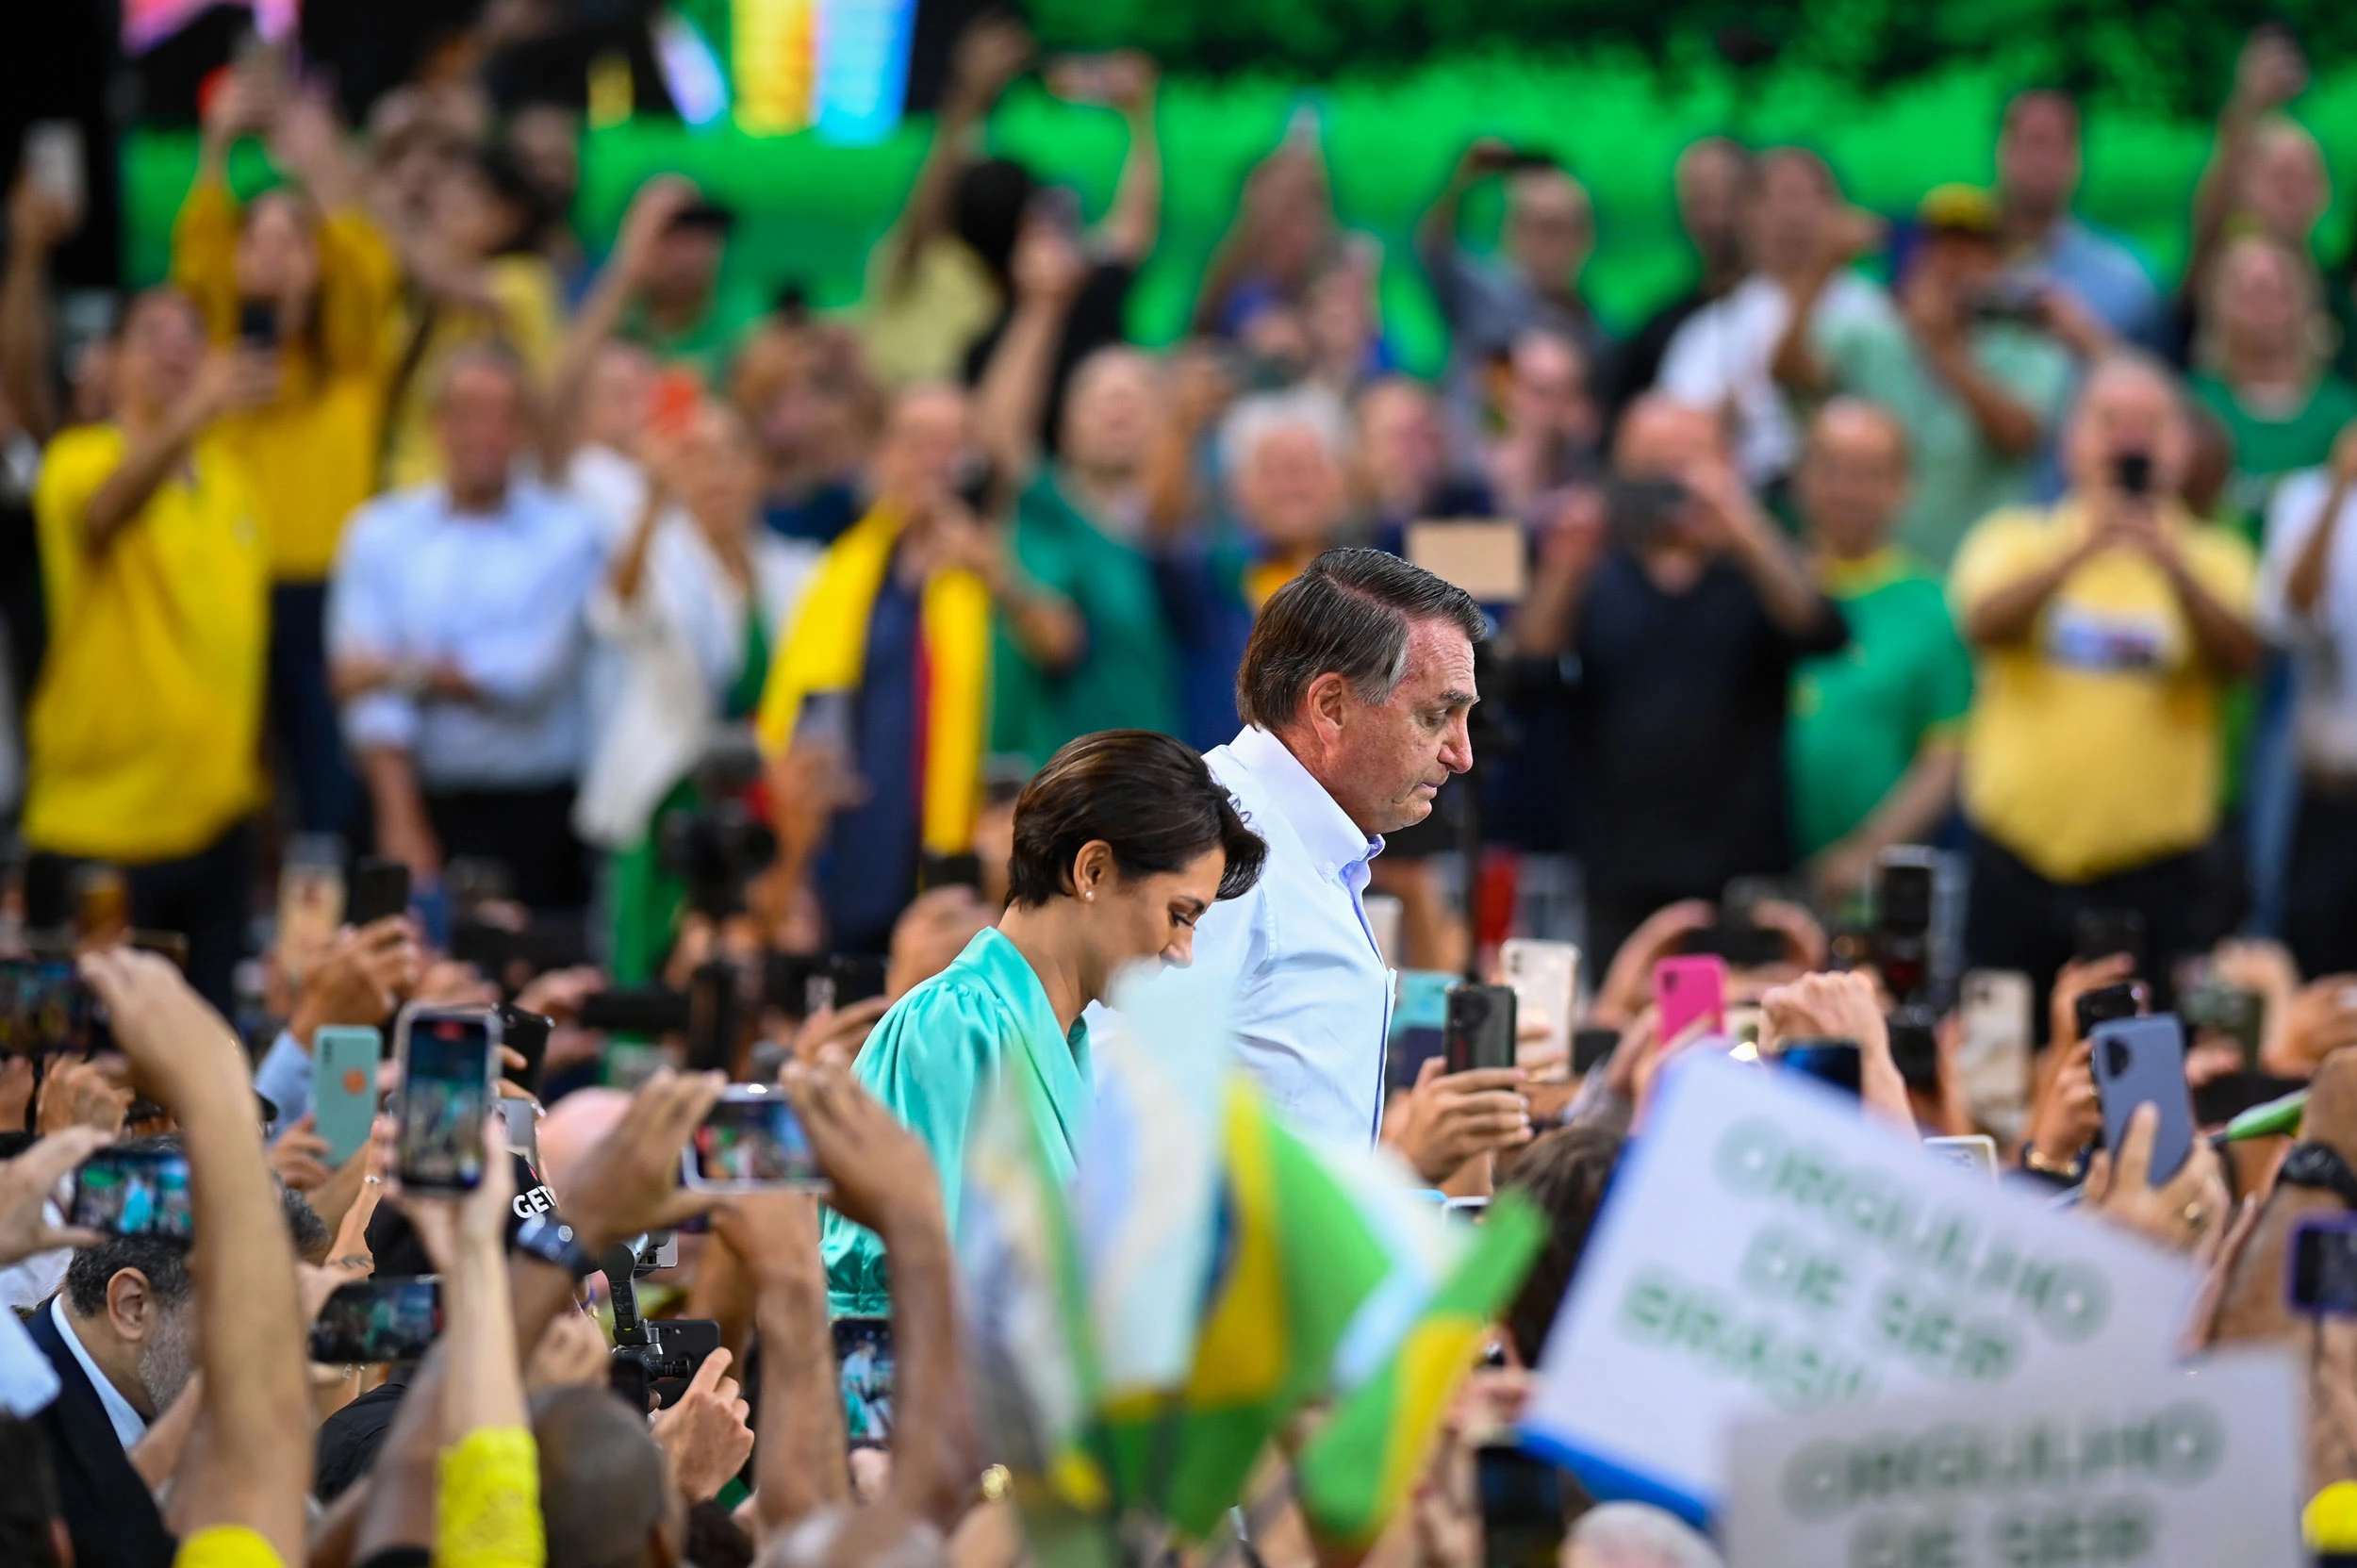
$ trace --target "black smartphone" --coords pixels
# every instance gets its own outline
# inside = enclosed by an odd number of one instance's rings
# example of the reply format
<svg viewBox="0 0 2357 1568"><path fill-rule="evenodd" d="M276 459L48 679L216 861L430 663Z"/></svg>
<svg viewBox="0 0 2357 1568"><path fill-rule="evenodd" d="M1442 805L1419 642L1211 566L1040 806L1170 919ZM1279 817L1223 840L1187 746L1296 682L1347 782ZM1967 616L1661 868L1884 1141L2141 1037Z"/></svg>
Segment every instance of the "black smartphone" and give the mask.
<svg viewBox="0 0 2357 1568"><path fill-rule="evenodd" d="M1937 1015L1928 1007L1910 1005L1895 1008L1886 1020L1891 1055L1903 1081L1909 1089L1928 1094L1938 1091Z"/></svg>
<svg viewBox="0 0 2357 1568"><path fill-rule="evenodd" d="M1783 961L1788 955L1788 944L1780 932L1749 924L1722 922L1688 933L1679 942L1678 952L1690 956L1718 956L1731 968L1759 967Z"/></svg>
<svg viewBox="0 0 2357 1568"><path fill-rule="evenodd" d="M266 300L245 299L239 303L237 336L240 347L265 351L273 350L278 346L280 336L280 321L278 308L274 302Z"/></svg>
<svg viewBox="0 0 2357 1568"><path fill-rule="evenodd" d="M1551 1463L1510 1444L1488 1444L1475 1448L1475 1479L1483 1527L1485 1568L1555 1568L1566 1530L1561 1473Z"/></svg>
<svg viewBox="0 0 2357 1568"><path fill-rule="evenodd" d="M470 1191L481 1182L484 1164L484 1126L496 1102L497 1060L500 1028L496 1013L480 1008L412 1008L404 1013L398 1027L398 1049L402 1064L397 1118L398 1174L404 1186L432 1191Z"/></svg>
<svg viewBox="0 0 2357 1568"><path fill-rule="evenodd" d="M1878 861L1875 898L1875 918L1878 931L1888 935L1920 938L1928 933L1932 917L1934 896L1934 867L1924 850L1904 850L1888 851Z"/></svg>
<svg viewBox="0 0 2357 1568"><path fill-rule="evenodd" d="M1854 1040L1811 1038L1788 1041L1774 1058L1784 1069L1803 1074L1854 1097L1861 1092L1860 1048Z"/></svg>
<svg viewBox="0 0 2357 1568"><path fill-rule="evenodd" d="M437 1278L422 1277L355 1280L336 1288L310 1327L307 1350L310 1362L326 1364L370 1364L415 1362L425 1356L442 1330L443 1315Z"/></svg>
<svg viewBox="0 0 2357 1568"><path fill-rule="evenodd" d="M1584 1075L1607 1062L1620 1042L1620 1032L1607 1028L1582 1028L1574 1032L1572 1044L1572 1070L1574 1075Z"/></svg>
<svg viewBox="0 0 2357 1568"><path fill-rule="evenodd" d="M2096 988L2081 994L2074 1001L2074 1015L2079 1036L2083 1040L2091 1038L2097 1027L2102 1023L2141 1015L2149 1007L2149 994L2140 982L2123 982Z"/></svg>
<svg viewBox="0 0 2357 1568"><path fill-rule="evenodd" d="M1473 1070L1513 1067L1516 1054L1516 995L1509 985L1460 984L1448 990L1442 1036L1446 1071L1451 1074Z"/></svg>
<svg viewBox="0 0 2357 1568"><path fill-rule="evenodd" d="M2265 999L2257 992L2212 980L2180 994L2182 1013L2189 1026L2215 1031L2233 1039L2240 1051L2245 1072L2261 1071L2260 1055L2264 1040Z"/></svg>
<svg viewBox="0 0 2357 1568"><path fill-rule="evenodd" d="M889 1446L894 1420L895 1362L891 1319L884 1317L847 1316L834 1319L832 1325L842 1406L845 1412L848 1441L855 1445Z"/></svg>
<svg viewBox="0 0 2357 1568"><path fill-rule="evenodd" d="M411 902L411 879L407 864L379 856L364 856L355 861L351 881L346 914L347 922L356 927L407 912Z"/></svg>
<svg viewBox="0 0 2357 1568"><path fill-rule="evenodd" d="M91 1046L92 1022L98 1006L71 957L15 957L0 959L0 1056L38 1055L86 1050Z"/></svg>
<svg viewBox="0 0 2357 1568"><path fill-rule="evenodd" d="M193 1224L188 1158L178 1149L124 1149L99 1150L79 1167L67 1222L72 1225L116 1236L142 1236L185 1243L192 1240Z"/></svg>
<svg viewBox="0 0 2357 1568"><path fill-rule="evenodd" d="M826 963L826 973L832 982L834 993L832 1005L838 1009L855 1002L884 995L886 981L886 959L880 955L831 955Z"/></svg>
<svg viewBox="0 0 2357 1568"><path fill-rule="evenodd" d="M2330 1214L2296 1221L2287 1253L2286 1301L2294 1311L2311 1314L2357 1315L2357 1214Z"/></svg>
<svg viewBox="0 0 2357 1568"><path fill-rule="evenodd" d="M2154 475L2152 455L2148 452L2132 452L2116 453L2112 460L2112 472L2116 485L2124 495L2142 498L2151 492Z"/></svg>
<svg viewBox="0 0 2357 1568"><path fill-rule="evenodd" d="M2120 908L2098 908L2080 911L2074 922L2074 954L2081 962L2089 962L2121 954L2130 956L2137 972L2144 972L2146 929L2144 917L2138 910Z"/></svg>
<svg viewBox="0 0 2357 1568"><path fill-rule="evenodd" d="M1609 528L1624 541L1642 541L1676 520L1685 512L1692 496L1684 483L1676 478L1617 478L1607 481L1605 494Z"/></svg>
<svg viewBox="0 0 2357 1568"><path fill-rule="evenodd" d="M511 1002L503 1002L498 1009L503 1045L516 1049L524 1058L524 1065L514 1074L514 1081L536 1097L539 1092L548 1046L555 1021L549 1016L521 1009Z"/></svg>

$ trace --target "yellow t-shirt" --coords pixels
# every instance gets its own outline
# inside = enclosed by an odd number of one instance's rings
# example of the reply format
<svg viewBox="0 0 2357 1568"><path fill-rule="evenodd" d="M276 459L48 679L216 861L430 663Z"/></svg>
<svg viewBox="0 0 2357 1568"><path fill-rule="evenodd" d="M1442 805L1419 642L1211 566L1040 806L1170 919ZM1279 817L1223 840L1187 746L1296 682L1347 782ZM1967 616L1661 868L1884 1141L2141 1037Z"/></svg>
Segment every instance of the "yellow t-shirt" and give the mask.
<svg viewBox="0 0 2357 1568"><path fill-rule="evenodd" d="M459 347L503 338L536 376L546 371L556 356L562 326L559 282L552 268L538 256L518 255L493 258L485 267L486 288L495 305L490 311L441 304L420 305L400 323L388 363L401 379L396 404L389 411L389 442L386 463L386 488L404 488L439 478L442 457L433 426L433 405L446 361Z"/></svg>
<svg viewBox="0 0 2357 1568"><path fill-rule="evenodd" d="M2016 645L1977 650L1974 701L1967 724L1963 791L1965 810L1974 824L2051 881L2078 883L2202 845L2217 826L2222 783L2217 734L2221 679L2200 661L2187 620L2165 572L2144 554L2123 546L2096 554L2073 571L2043 608L2029 637ZM2051 510L2009 509L1990 515L1966 536L1953 570L1949 592L1960 626L1978 603L2073 549L2089 523L2079 506L2068 502ZM2247 617L2252 608L2256 566L2249 547L2232 534L2179 514L2165 521L2195 580L2224 606Z"/></svg>
<svg viewBox="0 0 2357 1568"><path fill-rule="evenodd" d="M204 1528L183 1539L173 1558L173 1568L285 1568L285 1563L269 1542L259 1533L244 1526L225 1525Z"/></svg>
<svg viewBox="0 0 2357 1568"><path fill-rule="evenodd" d="M546 1557L536 1442L529 1428L482 1428L470 1431L438 1456L435 1562L437 1568L540 1568Z"/></svg>
<svg viewBox="0 0 2357 1568"><path fill-rule="evenodd" d="M188 470L169 478L99 558L83 550L84 518L91 497L123 459L126 439L119 427L99 424L64 431L45 452L34 501L50 625L50 643L28 714L28 781L23 832L30 847L135 865L201 850L255 807L264 794L258 757L268 631L269 551L253 487L240 463L216 440L199 441Z"/></svg>
<svg viewBox="0 0 2357 1568"><path fill-rule="evenodd" d="M898 248L897 234L886 234L870 254L859 329L868 366L888 385L961 379L967 347L993 324L1001 307L999 290L984 265L962 240L944 235L921 245L904 280L893 277L893 261Z"/></svg>
<svg viewBox="0 0 2357 1568"><path fill-rule="evenodd" d="M272 548L273 575L286 582L322 582L331 570L343 522L372 492L382 456L384 404L401 272L387 240L365 212L349 208L325 215L315 234L321 269L313 330L281 349L281 393L267 406L223 420L217 432L246 466ZM191 190L173 224L173 280L198 302L213 342L226 344L236 336L239 306L233 262L241 213L234 198L221 186L201 184Z"/></svg>

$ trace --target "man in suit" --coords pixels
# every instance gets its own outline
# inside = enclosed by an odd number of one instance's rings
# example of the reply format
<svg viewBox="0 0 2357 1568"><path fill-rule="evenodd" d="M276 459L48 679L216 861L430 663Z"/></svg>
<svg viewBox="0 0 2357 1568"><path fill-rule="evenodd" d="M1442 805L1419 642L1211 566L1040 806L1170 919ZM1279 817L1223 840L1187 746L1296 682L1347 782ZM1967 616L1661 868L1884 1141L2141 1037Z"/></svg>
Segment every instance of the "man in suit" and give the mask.
<svg viewBox="0 0 2357 1568"><path fill-rule="evenodd" d="M60 1395L38 1416L55 1461L63 1510L78 1568L165 1568L176 1548L135 1459L149 1424L177 1398L195 1370L195 1300L186 1247L151 1237L118 1237L74 1252L62 1290L32 1313L25 1327L59 1378Z"/></svg>

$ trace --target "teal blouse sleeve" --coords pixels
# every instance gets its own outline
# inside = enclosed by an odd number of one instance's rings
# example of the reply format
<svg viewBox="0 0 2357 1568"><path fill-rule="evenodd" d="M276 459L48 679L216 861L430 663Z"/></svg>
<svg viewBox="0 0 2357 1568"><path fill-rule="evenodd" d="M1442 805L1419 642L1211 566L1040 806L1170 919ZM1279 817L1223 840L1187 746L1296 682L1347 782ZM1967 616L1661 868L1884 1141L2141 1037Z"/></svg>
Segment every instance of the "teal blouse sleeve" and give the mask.
<svg viewBox="0 0 2357 1568"><path fill-rule="evenodd" d="M947 974L905 996L879 1023L856 1060L854 1075L896 1117L916 1133L931 1153L942 1186L950 1233L955 1235L967 1129L982 1085L1007 1049L1004 1009L987 989L963 977ZM824 1214L822 1244L833 1315L883 1315L889 1312L888 1278L881 1238L828 1209Z"/></svg>

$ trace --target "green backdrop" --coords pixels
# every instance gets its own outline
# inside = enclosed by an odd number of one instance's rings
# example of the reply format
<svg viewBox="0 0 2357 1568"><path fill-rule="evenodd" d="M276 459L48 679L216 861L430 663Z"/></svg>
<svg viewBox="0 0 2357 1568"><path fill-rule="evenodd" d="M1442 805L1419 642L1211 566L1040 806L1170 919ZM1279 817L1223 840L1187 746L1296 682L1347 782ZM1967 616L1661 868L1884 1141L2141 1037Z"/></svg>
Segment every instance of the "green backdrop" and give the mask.
<svg viewBox="0 0 2357 1568"><path fill-rule="evenodd" d="M1499 54L1464 55L1408 72L1361 71L1312 89L1263 76L1180 76L1165 83L1160 113L1166 166L1163 243L1132 299L1132 332L1146 342L1164 342L1181 331L1196 277L1230 214L1244 171L1276 143L1291 113L1306 100L1322 112L1338 206L1345 222L1385 241L1384 311L1397 346L1411 368L1431 371L1443 348L1437 318L1407 247L1414 222L1465 140L1488 132L1557 151L1592 188L1602 239L1589 287L1607 318L1624 328L1683 279L1686 262L1671 206L1669 170L1678 148L1704 132L1729 128L1754 140L1804 140L1827 153L1853 199L1888 214L1904 213L1932 183L1988 180L1996 114L2014 75L1986 65L1961 66L1868 92L1797 64L1737 77L1715 64L1689 71L1653 69L1635 52L1574 55L1542 65ZM659 170L687 172L742 215L728 265L768 287L798 279L823 307L847 307L856 299L864 253L890 221L913 176L930 127L915 124L880 147L841 149L806 135L763 139L639 122L590 134L579 218L595 245L602 243L635 184ZM2197 114L2117 101L2090 111L2084 211L2135 241L2165 277L2183 256L2184 214L2210 129ZM1108 203L1127 137L1110 111L1064 105L1019 85L992 122L992 145L1080 190L1091 213ZM136 282L161 275L171 214L194 165L191 136L145 133L126 149L129 268ZM2331 152L2357 144L2357 69L2323 80L2298 107ZM268 177L251 147L236 164L241 187ZM1494 201L1471 206L1469 233L1495 223ZM2326 232L2338 237L2348 221L2338 202Z"/></svg>

